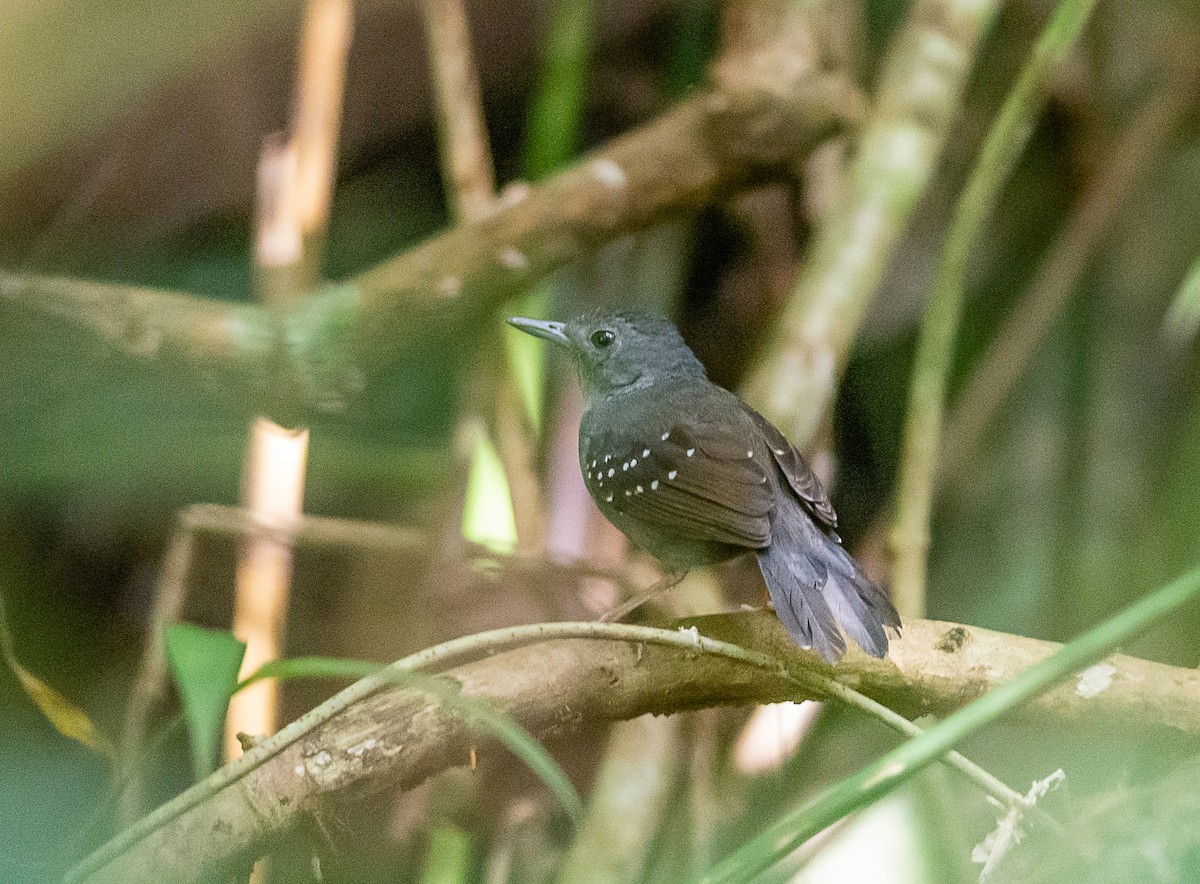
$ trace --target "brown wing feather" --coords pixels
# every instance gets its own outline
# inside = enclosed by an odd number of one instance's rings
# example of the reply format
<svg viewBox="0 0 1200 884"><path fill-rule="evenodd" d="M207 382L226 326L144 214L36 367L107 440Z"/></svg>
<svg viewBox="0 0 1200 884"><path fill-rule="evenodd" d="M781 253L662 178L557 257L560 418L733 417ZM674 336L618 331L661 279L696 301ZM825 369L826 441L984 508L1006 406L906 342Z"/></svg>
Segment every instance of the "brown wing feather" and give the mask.
<svg viewBox="0 0 1200 884"><path fill-rule="evenodd" d="M829 500L827 492L802 455L781 432L764 417L751 407L743 403L744 408L761 430L773 457L786 478L789 485L817 521L832 532L837 526L837 515Z"/></svg>
<svg viewBox="0 0 1200 884"><path fill-rule="evenodd" d="M689 538L730 544L757 549L770 543L770 514L774 505L764 465L749 456L742 441L729 441L729 431L716 426L677 426L648 440L621 444L607 436L591 446L584 460L585 482L601 509L611 508L624 517L644 521Z"/></svg>

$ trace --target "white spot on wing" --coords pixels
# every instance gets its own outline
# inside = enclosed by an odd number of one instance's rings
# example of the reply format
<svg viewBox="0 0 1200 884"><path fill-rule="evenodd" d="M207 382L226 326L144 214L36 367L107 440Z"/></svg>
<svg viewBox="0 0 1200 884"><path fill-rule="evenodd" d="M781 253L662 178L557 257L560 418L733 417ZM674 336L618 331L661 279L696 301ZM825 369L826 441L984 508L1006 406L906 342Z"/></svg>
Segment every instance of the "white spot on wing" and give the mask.
<svg viewBox="0 0 1200 884"><path fill-rule="evenodd" d="M612 478L615 474L615 468L609 468L607 472L608 477Z"/></svg>
<svg viewBox="0 0 1200 884"><path fill-rule="evenodd" d="M606 496L605 501L611 503L613 500L613 493L612 495L611 493Z"/></svg>
<svg viewBox="0 0 1200 884"><path fill-rule="evenodd" d="M650 450L649 448L645 448L642 453L642 457L645 458L649 456L650 454Z"/></svg>
<svg viewBox="0 0 1200 884"><path fill-rule="evenodd" d="M670 431L666 431L668 432L664 432L661 436L661 440L663 441L667 441L670 435Z"/></svg>
<svg viewBox="0 0 1200 884"><path fill-rule="evenodd" d="M690 448L685 451L687 457L689 457L689 458L693 456L695 452L695 448Z"/></svg>
<svg viewBox="0 0 1200 884"><path fill-rule="evenodd" d="M659 481L658 480L654 480L653 482L652 480L650 487L652 491L657 489L659 485Z"/></svg>
<svg viewBox="0 0 1200 884"><path fill-rule="evenodd" d="M677 475L678 470L670 470L667 475L668 480L674 480Z"/></svg>
<svg viewBox="0 0 1200 884"><path fill-rule="evenodd" d="M632 458L629 463L631 467L636 466L638 462L637 458Z"/></svg>
<svg viewBox="0 0 1200 884"><path fill-rule="evenodd" d="M637 485L636 488L635 493L636 493L640 494L644 492L644 489L642 485Z"/></svg>

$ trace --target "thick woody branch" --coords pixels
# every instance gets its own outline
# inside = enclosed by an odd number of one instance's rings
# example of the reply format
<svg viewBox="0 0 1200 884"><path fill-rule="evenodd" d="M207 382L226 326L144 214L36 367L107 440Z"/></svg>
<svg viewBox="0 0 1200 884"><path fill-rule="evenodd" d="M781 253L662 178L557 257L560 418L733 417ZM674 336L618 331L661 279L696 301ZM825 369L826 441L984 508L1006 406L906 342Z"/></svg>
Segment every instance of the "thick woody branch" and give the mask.
<svg viewBox="0 0 1200 884"><path fill-rule="evenodd" d="M0 315L12 329L20 320L31 332L13 340L10 346L30 347L30 336L42 333L41 324L48 321L55 326L46 337L49 346L62 346L56 333L61 327L80 333L86 345L93 345L103 357L118 356L186 373L193 386L204 387L217 383L245 391L262 389L273 354L276 332L269 313L258 306L239 305L169 291L67 278L22 275L0 271Z"/></svg>
<svg viewBox="0 0 1200 884"><path fill-rule="evenodd" d="M462 717L417 688L385 687L327 717L236 777L227 777L201 800L187 804L114 850L103 851L79 869L71 880L104 881L149 880L195 881L228 864L256 857L276 836L297 826L310 814L328 812L382 787L411 787L445 767L463 763L479 738ZM762 703L813 696L781 673L705 654L697 637L695 651L607 640L559 639L516 648L444 672L467 694L488 701L541 738L568 732L584 722L625 720L647 713L669 713L720 705ZM806 667L829 674L905 714L945 714L977 698L1058 649L1057 644L948 623L911 621L886 661L853 654L832 670L793 646L774 617L765 613L707 617L694 621L701 633L783 659L797 676ZM1097 693L1068 682L1023 707L1040 722L1088 722L1200 734L1200 672L1117 655L1109 659L1111 683Z"/></svg>
<svg viewBox="0 0 1200 884"><path fill-rule="evenodd" d="M287 396L287 403L318 410L338 410L354 399L375 370L385 366L434 323L459 327L483 321L511 295L560 267L585 256L600 245L665 218L700 207L755 172L743 154L727 152L717 120L730 110L729 99L717 93L703 93L683 102L654 121L612 143L540 185L510 187L493 213L473 222L461 224L351 280L329 288L283 311L232 304L168 292L75 280L0 273L0 313L11 311L18 317L48 317L121 354L175 371L181 382L235 390L246 396ZM845 90L825 73L800 83L788 100L803 109L792 145L812 144L844 120Z"/></svg>
<svg viewBox="0 0 1200 884"><path fill-rule="evenodd" d="M358 277L353 283L367 351L381 350L373 341L378 334L403 341L413 332L413 317L458 308L470 311L466 319L490 315L505 299L560 267L590 254L599 246L629 232L645 228L667 216L693 210L711 202L718 192L734 187L752 173L745 162L727 157L714 121L725 109L725 99L712 92L684 101L653 122L611 144L537 187L511 186L501 198L501 209L478 223L462 225ZM827 133L842 118L835 92L824 77L811 84L825 100L815 102L805 130L811 142Z"/></svg>

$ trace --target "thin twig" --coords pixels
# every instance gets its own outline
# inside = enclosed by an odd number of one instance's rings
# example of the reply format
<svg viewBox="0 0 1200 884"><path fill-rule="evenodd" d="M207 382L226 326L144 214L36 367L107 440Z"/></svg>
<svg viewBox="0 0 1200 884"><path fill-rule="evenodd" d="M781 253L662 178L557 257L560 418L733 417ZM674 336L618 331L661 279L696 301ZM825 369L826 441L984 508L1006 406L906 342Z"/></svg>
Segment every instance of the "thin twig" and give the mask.
<svg viewBox="0 0 1200 884"><path fill-rule="evenodd" d="M992 127L955 210L931 288L930 300L922 323L910 386L910 398L903 438L892 545L894 559L892 593L901 616L919 616L924 613L926 568L930 517L941 436L945 396L964 297L968 262L983 226L1040 113L1048 87L1087 20L1097 0L1062 0L1038 41Z"/></svg>
<svg viewBox="0 0 1200 884"><path fill-rule="evenodd" d="M461 221L476 221L492 210L495 193L495 175L482 106L481 93L472 52L467 16L461 0L423 0L422 9L434 88L442 173L453 215Z"/></svg>
<svg viewBox="0 0 1200 884"><path fill-rule="evenodd" d="M310 548L370 549L383 551L410 552L430 551L435 541L429 533L416 528L351 519L301 514L291 525L268 521L243 508L213 504L194 504L184 510L179 518L194 529L219 536L242 537L256 533L288 539L294 546ZM592 577L613 582L631 594L637 588L632 576L619 570L592 565L584 561L561 562L544 556L519 552L502 554L476 547L469 556L480 564L493 561L520 572L544 572L559 573L577 578Z"/></svg>
<svg viewBox="0 0 1200 884"><path fill-rule="evenodd" d="M179 621L187 598L187 580L194 549L194 532L192 526L181 520L172 535L156 581L154 603L139 665L125 710L115 780L127 779L118 804L118 820L126 825L144 813L143 772L140 756L144 749L150 721L165 697L167 684L166 631L169 626Z"/></svg>

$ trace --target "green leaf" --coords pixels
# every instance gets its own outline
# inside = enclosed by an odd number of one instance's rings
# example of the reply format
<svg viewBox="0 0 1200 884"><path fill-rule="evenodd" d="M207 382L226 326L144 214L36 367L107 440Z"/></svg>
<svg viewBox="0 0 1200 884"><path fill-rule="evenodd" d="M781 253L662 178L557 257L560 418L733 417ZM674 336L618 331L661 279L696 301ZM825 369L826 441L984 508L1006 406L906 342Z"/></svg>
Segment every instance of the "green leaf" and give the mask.
<svg viewBox="0 0 1200 884"><path fill-rule="evenodd" d="M322 677L335 678L360 679L380 671L380 664L360 660L314 656L307 656L269 661L236 685L235 693L261 680L272 678L283 681L301 678L318 678Z"/></svg>
<svg viewBox="0 0 1200 884"><path fill-rule="evenodd" d="M465 500L462 529L463 535L468 541L499 553L511 552L516 546L517 534L509 484L501 461L487 433L481 428L475 435Z"/></svg>
<svg viewBox="0 0 1200 884"><path fill-rule="evenodd" d="M229 701L238 684L237 678L246 646L226 630L211 630L188 624L179 624L168 628L166 634L167 656L182 698L192 748L194 777L199 780L215 769L225 716Z"/></svg>

